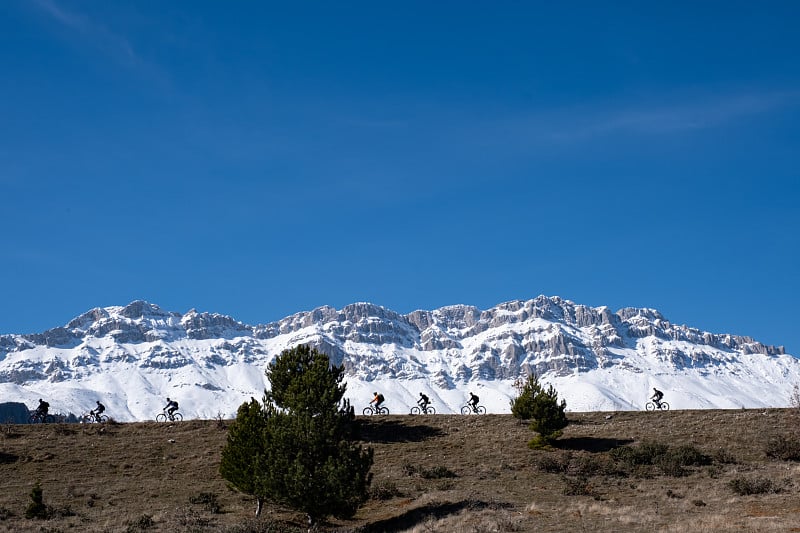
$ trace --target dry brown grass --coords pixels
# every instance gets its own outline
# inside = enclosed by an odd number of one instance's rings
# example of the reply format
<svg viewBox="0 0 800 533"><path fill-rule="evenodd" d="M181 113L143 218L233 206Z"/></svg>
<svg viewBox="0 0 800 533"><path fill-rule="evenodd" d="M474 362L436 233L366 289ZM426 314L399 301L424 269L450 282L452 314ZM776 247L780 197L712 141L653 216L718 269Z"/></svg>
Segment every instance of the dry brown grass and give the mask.
<svg viewBox="0 0 800 533"><path fill-rule="evenodd" d="M556 449L531 451L526 445L532 435L525 424L507 415L470 416L444 415L421 417L399 416L362 419L361 439L375 449L374 496L351 521L329 521L322 529L334 531L478 532L551 531L699 531L800 531L799 463L768 456L765 450L772 436L799 440L797 409L754 410L590 413L569 413L570 422ZM139 423L133 424L5 426L0 434L0 531L227 531L231 532L296 531L304 524L302 515L271 506L259 520L252 520L253 500L229 489L218 474L219 457L227 432L218 419L171 424ZM685 475L675 478L652 466L624 467L613 459L613 448L651 443L691 446L713 459L711 464L685 467ZM767 478L781 487L779 492L739 496L730 487L736 478ZM46 520L24 519L32 486L39 481L52 518Z"/></svg>

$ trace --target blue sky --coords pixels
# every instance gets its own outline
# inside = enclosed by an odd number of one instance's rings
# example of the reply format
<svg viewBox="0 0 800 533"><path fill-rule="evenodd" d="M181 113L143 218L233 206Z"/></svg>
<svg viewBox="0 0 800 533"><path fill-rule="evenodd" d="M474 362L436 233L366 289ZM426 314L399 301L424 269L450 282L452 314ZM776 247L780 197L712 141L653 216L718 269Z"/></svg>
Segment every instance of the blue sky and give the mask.
<svg viewBox="0 0 800 533"><path fill-rule="evenodd" d="M255 325L319 306L368 301L402 313L460 303L486 308L505 301L554 294L590 306L658 308L671 321L715 332L747 335L800 356L797 322L800 264L800 60L800 2L614 2L492 2L131 2L11 0L0 7L0 333L30 333L61 325L87 309L145 299L169 310L220 312Z"/></svg>

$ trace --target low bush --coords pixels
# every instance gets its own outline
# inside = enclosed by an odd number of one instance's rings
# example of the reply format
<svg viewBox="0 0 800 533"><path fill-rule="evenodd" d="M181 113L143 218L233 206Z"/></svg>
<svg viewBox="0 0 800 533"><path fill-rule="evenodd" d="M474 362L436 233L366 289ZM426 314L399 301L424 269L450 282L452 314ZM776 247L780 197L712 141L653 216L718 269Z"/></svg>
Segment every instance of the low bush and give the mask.
<svg viewBox="0 0 800 533"><path fill-rule="evenodd" d="M563 494L569 496L592 496L594 493L586 477L584 476L571 477L567 476L562 476L562 480L564 484Z"/></svg>
<svg viewBox="0 0 800 533"><path fill-rule="evenodd" d="M447 467L443 466L439 466L429 469L423 470L419 473L423 478L428 479L453 478L457 477L455 473Z"/></svg>
<svg viewBox="0 0 800 533"><path fill-rule="evenodd" d="M800 440L793 437L782 435L775 435L768 440L765 446L765 452L767 456L778 459L783 460L800 461Z"/></svg>
<svg viewBox="0 0 800 533"><path fill-rule="evenodd" d="M376 482L373 482L370 488L370 499L384 501L403 495L393 480L381 480Z"/></svg>
<svg viewBox="0 0 800 533"><path fill-rule="evenodd" d="M535 468L541 472L554 473L564 473L568 470L570 463L570 455L563 456L559 456L551 454L543 454L535 459L534 464Z"/></svg>
<svg viewBox="0 0 800 533"><path fill-rule="evenodd" d="M267 520L261 519L249 518L240 523L222 530L225 533L305 533L307 530L284 524L268 519Z"/></svg>
<svg viewBox="0 0 800 533"><path fill-rule="evenodd" d="M401 467L402 471L408 476L413 476L418 475L420 470L418 466L406 460Z"/></svg>
<svg viewBox="0 0 800 533"><path fill-rule="evenodd" d="M203 506L203 509L212 514L219 514L221 511L221 506L215 493L202 492L189 498L190 503Z"/></svg>
<svg viewBox="0 0 800 533"><path fill-rule="evenodd" d="M615 448L609 452L610 457L625 468L632 470L639 475L646 476L649 472L645 467L656 467L662 474L674 477L682 477L689 473L686 467L708 465L712 463L711 457L701 452L693 446L687 445L672 447L662 443L652 442L644 442L637 446L626 446Z"/></svg>
<svg viewBox="0 0 800 533"><path fill-rule="evenodd" d="M737 495L748 495L774 493L780 492L781 488L769 478L765 477L754 477L750 478L741 476L730 481L729 486Z"/></svg>
<svg viewBox="0 0 800 533"><path fill-rule="evenodd" d="M738 462L738 461L732 452L731 452L725 448L718 448L712 452L711 457L712 461L721 464L734 464Z"/></svg>
<svg viewBox="0 0 800 533"><path fill-rule="evenodd" d="M134 520L127 522L126 533L136 533L140 531L144 531L152 528L156 525L151 515L143 514L138 518Z"/></svg>

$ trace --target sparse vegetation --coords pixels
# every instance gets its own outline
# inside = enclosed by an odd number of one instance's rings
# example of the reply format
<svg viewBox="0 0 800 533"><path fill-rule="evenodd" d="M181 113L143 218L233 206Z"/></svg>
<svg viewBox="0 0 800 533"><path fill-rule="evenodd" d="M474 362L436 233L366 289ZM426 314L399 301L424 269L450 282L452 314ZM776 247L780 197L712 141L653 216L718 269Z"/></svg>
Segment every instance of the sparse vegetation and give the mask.
<svg viewBox="0 0 800 533"><path fill-rule="evenodd" d="M370 498L374 500L388 500L402 495L402 494L397 485L393 480L381 480L372 482L370 489Z"/></svg>
<svg viewBox="0 0 800 533"><path fill-rule="evenodd" d="M128 522L127 523L126 533L137 533L141 531L147 531L155 526L155 522L152 516L148 514L143 514L136 519Z"/></svg>
<svg viewBox="0 0 800 533"><path fill-rule="evenodd" d="M455 473L447 467L439 465L429 469L424 469L420 471L420 476L426 479L431 479L452 478L457 477Z"/></svg>
<svg viewBox="0 0 800 533"><path fill-rule="evenodd" d="M786 461L800 461L800 439L791 436L783 435L774 435L768 439L765 449L766 456Z"/></svg>
<svg viewBox="0 0 800 533"><path fill-rule="evenodd" d="M644 467L654 467L662 474L673 477L682 477L689 473L686 467L707 465L711 464L711 457L702 453L694 447L689 445L682 445L671 447L666 444L653 441L646 441L636 446L626 446L613 449L610 453L611 457L622 467L624 472L634 475L643 476L650 476L654 475L653 469Z"/></svg>
<svg viewBox="0 0 800 533"><path fill-rule="evenodd" d="M570 413L570 424L551 448L533 451L525 445L531 434L527 425L508 415L467 416L439 415L426 418L394 415L380 419L357 418L362 445L374 448L374 477L367 501L351 519L320 519L315 530L321 533L399 531L426 533L449 531L621 531L639 533L658 531L785 531L800 527L800 515L795 512L799 486L793 479L797 466L764 453L768 438L780 427L787 438L793 437L794 409L746 410L673 411L654 417L642 412ZM56 435L50 425L19 425L12 428L20 437L0 440L0 452L16 459L0 463L0 531L144 532L152 531L254 533L297 533L309 530L304 513L267 502L261 518L252 519L253 497L231 490L219 474L220 452L234 424L229 419L227 431L218 430L214 419L183 422L168 428L151 423L119 424L100 434L96 424L69 435ZM41 479L47 520L25 519L32 483ZM682 478L667 474L659 464L662 456L671 456L682 469ZM450 470L456 477L424 477L423 472ZM614 458L619 454L631 454L630 463ZM205 507L216 500L220 513Z"/></svg>
<svg viewBox="0 0 800 533"><path fill-rule="evenodd" d="M772 479L761 476L750 477L740 476L731 480L729 484L732 490L737 494L742 496L746 495L763 494L780 492L781 488Z"/></svg>
<svg viewBox="0 0 800 533"><path fill-rule="evenodd" d="M219 514L221 511L221 507L216 494L208 492L202 492L189 498L189 503L197 505L201 505L204 510L212 514Z"/></svg>

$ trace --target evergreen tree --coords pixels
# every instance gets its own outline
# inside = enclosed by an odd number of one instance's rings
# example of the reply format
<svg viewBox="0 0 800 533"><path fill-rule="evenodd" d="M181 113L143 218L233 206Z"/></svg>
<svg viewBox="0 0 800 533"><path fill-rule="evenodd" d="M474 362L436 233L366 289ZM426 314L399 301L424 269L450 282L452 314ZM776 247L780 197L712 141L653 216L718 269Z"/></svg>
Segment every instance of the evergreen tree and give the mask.
<svg viewBox="0 0 800 533"><path fill-rule="evenodd" d="M534 373L528 377L519 395L511 403L512 416L524 420L531 420L530 428L540 434L529 442L530 447L540 447L550 444L561 435L561 430L569 424L565 414L566 402L562 399L559 404L556 389L550 384L546 389L540 384L538 376Z"/></svg>
<svg viewBox="0 0 800 533"><path fill-rule="evenodd" d="M260 514L264 499L264 494L259 490L258 477L263 469L262 465L264 454L264 432L266 428L267 415L262 405L254 398L249 402L242 404L237 411L237 418L228 430L227 443L223 450L221 459L220 470L222 477L238 490L256 497L257 503L256 516Z"/></svg>
<svg viewBox="0 0 800 533"><path fill-rule="evenodd" d="M373 459L372 449L364 449L352 441L354 416L347 402L342 401L346 388L342 381L344 367L331 365L328 356L305 345L282 352L269 366L266 373L272 389L266 393L262 405L254 399L240 407L223 450L220 471L223 477L239 490L255 496L258 502L257 515L264 499L306 512L311 524L328 515L344 518L352 516L367 497Z"/></svg>
<svg viewBox="0 0 800 533"><path fill-rule="evenodd" d="M48 509L43 500L43 491L38 481L37 481L31 491L30 495L31 501L26 509L25 514L26 518L31 519L35 518L42 519L46 519L48 516Z"/></svg>

